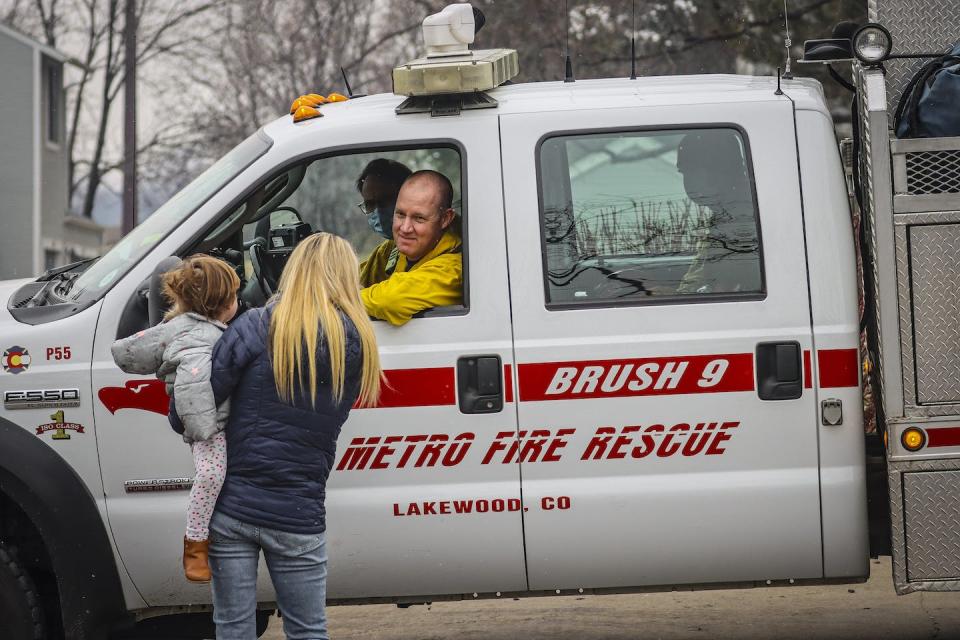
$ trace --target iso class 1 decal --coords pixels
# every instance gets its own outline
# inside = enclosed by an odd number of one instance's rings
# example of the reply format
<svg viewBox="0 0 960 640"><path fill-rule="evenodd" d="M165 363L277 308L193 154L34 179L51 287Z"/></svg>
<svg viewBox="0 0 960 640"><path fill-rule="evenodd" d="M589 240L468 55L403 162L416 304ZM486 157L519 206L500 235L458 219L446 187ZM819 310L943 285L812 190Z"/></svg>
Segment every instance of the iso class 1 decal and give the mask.
<svg viewBox="0 0 960 640"><path fill-rule="evenodd" d="M78 388L62 388L60 389L12 390L4 392L4 408L8 410L25 409L60 408L74 408L80 406L80 392Z"/></svg>

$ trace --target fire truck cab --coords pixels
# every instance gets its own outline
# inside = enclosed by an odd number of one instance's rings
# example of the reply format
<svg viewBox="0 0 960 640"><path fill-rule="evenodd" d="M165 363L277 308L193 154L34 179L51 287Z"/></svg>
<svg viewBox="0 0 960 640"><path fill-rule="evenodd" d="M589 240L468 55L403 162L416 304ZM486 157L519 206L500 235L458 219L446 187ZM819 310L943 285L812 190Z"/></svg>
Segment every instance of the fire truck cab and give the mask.
<svg viewBox="0 0 960 640"><path fill-rule="evenodd" d="M345 236L363 257L384 240L369 229L355 181L369 161L384 158L449 177L463 240L463 305L428 310L400 326L375 322L388 387L378 407L354 409L343 430L328 487L329 598L334 602L424 602L440 599L639 590L654 587L862 582L870 572L856 250L844 169L821 88L814 80L715 75L503 85L516 59L502 51L455 53L490 75L492 87L461 69L457 55L411 62L394 73L398 93L313 104L264 126L195 180L98 260L30 280L0 283L4 404L0 426L0 612L30 611L32 631L95 638L121 621L179 616L185 630L209 618L210 588L183 580L180 559L185 507L193 470L188 448L168 429L163 383L122 373L111 360L110 343L160 320L155 275L169 257L209 252L231 262L243 277L242 298L251 307L269 299L290 249L304 233L320 230ZM259 598L266 611L274 598L266 570L261 570ZM471 83L470 89L437 93L436 85Z"/></svg>

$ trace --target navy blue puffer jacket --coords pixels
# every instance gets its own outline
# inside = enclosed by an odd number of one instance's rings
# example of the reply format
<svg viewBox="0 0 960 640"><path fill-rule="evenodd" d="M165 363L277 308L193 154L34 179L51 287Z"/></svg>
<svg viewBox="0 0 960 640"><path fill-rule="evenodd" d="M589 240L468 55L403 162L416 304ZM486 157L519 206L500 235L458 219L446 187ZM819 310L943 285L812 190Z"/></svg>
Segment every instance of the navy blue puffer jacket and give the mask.
<svg viewBox="0 0 960 640"><path fill-rule="evenodd" d="M272 306L250 310L234 321L214 347L211 385L218 404L227 398L231 398L230 415L225 432L227 441L227 475L215 510L244 522L288 532L312 534L325 531L325 485L335 459L336 442L342 425L357 397L362 366L362 354L359 334L351 321L343 316L346 336L346 362L343 400L338 404L334 401L330 384L329 358L325 340L320 340L317 352L318 385L315 407L311 406L310 399L298 393L292 405L284 402L278 397L268 351L269 322L273 310Z"/></svg>

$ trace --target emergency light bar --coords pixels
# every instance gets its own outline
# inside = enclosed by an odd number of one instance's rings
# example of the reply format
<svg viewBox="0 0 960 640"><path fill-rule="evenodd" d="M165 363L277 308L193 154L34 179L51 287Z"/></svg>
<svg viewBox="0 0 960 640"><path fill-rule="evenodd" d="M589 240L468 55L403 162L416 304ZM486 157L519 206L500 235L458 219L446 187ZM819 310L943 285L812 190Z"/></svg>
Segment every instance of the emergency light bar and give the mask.
<svg viewBox="0 0 960 640"><path fill-rule="evenodd" d="M410 96L467 93L492 89L508 81L519 73L518 56L516 51L511 49L476 50L464 56L448 57L438 60L434 58L420 58L409 62L393 70L393 88L395 94Z"/></svg>

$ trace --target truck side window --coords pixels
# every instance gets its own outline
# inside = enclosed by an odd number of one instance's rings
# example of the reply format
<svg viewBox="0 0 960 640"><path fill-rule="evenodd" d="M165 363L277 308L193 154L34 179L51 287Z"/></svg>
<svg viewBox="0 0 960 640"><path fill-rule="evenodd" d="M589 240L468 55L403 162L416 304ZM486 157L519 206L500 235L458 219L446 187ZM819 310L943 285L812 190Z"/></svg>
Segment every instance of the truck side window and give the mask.
<svg viewBox="0 0 960 640"><path fill-rule="evenodd" d="M745 135L735 128L716 127L649 131L634 131L552 136L541 143L539 151L540 215L547 306L552 308L643 303L653 301L763 297L764 289L758 215Z"/></svg>
<svg viewBox="0 0 960 640"><path fill-rule="evenodd" d="M361 286L368 286L388 278L398 261L399 251L392 240L393 207L400 185L411 172L426 169L440 172L449 179L452 187L452 207L456 214L453 225L460 235L465 208L462 198L462 157L457 147L451 144L426 147L356 151L306 159L270 175L247 196L224 215L200 243L186 252L203 251L228 257L243 274L242 300L252 306L261 306L274 293L288 257L297 243L311 232L326 231L343 237L350 242L362 263L375 254L371 268L361 269ZM468 306L464 290L463 305L428 309L413 317L462 313ZM464 242L462 258L466 275L467 254Z"/></svg>

